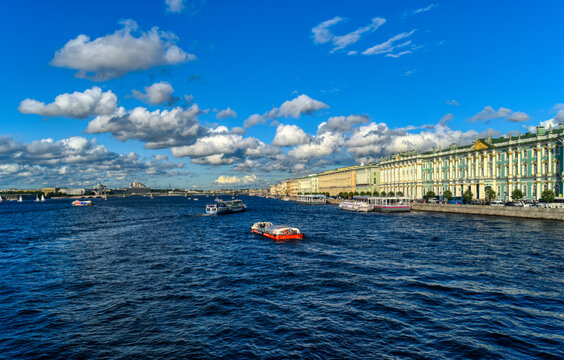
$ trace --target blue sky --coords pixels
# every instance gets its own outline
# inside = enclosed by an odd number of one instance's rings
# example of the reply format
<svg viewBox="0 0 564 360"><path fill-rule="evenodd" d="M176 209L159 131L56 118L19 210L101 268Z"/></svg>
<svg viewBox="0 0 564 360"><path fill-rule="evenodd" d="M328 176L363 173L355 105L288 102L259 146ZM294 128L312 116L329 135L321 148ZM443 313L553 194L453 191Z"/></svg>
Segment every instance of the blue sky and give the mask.
<svg viewBox="0 0 564 360"><path fill-rule="evenodd" d="M477 137L523 132L535 126L564 123L563 72L564 55L562 21L563 1L528 2L358 1L351 2L155 0L149 1L90 1L10 2L2 5L1 22L3 85L0 112L0 187L87 186L100 180L111 185L123 185L136 179L152 185L187 187L258 187L282 179L344 165L373 161L397 151L420 150L457 143L468 143Z"/></svg>

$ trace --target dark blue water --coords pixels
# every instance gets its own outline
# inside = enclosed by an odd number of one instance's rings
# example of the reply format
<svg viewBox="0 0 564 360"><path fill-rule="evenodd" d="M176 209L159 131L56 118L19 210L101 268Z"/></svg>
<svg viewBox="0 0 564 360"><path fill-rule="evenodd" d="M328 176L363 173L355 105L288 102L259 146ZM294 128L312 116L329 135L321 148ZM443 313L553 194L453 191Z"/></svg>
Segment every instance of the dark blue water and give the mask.
<svg viewBox="0 0 564 360"><path fill-rule="evenodd" d="M563 224L558 222L412 212L408 214L361 214L341 212L334 206L307 206L275 200L243 197L251 211L223 216L202 216L206 199L160 198L96 199L94 207L70 207L70 201L0 203L0 358L110 358L115 359L166 358L445 359L562 359L564 355L564 243ZM260 220L297 225L307 234L303 241L280 243L250 233L249 225Z"/></svg>

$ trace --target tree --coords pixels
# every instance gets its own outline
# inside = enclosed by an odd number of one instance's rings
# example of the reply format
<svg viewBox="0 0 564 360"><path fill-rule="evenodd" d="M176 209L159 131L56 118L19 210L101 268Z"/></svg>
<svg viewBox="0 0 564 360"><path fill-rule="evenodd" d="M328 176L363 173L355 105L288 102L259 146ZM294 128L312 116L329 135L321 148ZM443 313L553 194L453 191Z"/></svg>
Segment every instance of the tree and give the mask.
<svg viewBox="0 0 564 360"><path fill-rule="evenodd" d="M363 196L367 195L366 192L363 191L359 193L361 194L359 195Z"/></svg>
<svg viewBox="0 0 564 360"><path fill-rule="evenodd" d="M448 200L451 200L453 196L452 192L449 190L445 190L443 193L443 197Z"/></svg>
<svg viewBox="0 0 564 360"><path fill-rule="evenodd" d="M386 192L384 191L383 190L380 194L381 197L386 197Z"/></svg>
<svg viewBox="0 0 564 360"><path fill-rule="evenodd" d="M372 195L376 197L380 196L380 193L378 191L374 191Z"/></svg>
<svg viewBox="0 0 564 360"><path fill-rule="evenodd" d="M490 188L488 189L487 189L485 193L486 197L486 199L488 202L489 203L496 198L496 194L494 190Z"/></svg>
<svg viewBox="0 0 564 360"><path fill-rule="evenodd" d="M403 197L404 196L403 192L399 191L397 194L397 196Z"/></svg>
<svg viewBox="0 0 564 360"><path fill-rule="evenodd" d="M392 191L391 190L388 194L389 197L391 197L395 196L395 193Z"/></svg>
<svg viewBox="0 0 564 360"><path fill-rule="evenodd" d="M468 190L463 193L464 202L469 204L473 197L473 192L472 194L471 190Z"/></svg>
<svg viewBox="0 0 564 360"><path fill-rule="evenodd" d="M545 201L550 203L550 202L554 201L555 197L555 195L553 191L551 190L544 190L541 195L541 199Z"/></svg>
<svg viewBox="0 0 564 360"><path fill-rule="evenodd" d="M513 200L518 200L523 198L523 192L519 189L514 189L511 196Z"/></svg>
<svg viewBox="0 0 564 360"><path fill-rule="evenodd" d="M435 194L432 190L430 190L426 193L425 198L429 199L431 198L435 198L436 195Z"/></svg>
<svg viewBox="0 0 564 360"><path fill-rule="evenodd" d="M349 198L353 198L355 195L355 193L353 192L349 192L348 195Z"/></svg>

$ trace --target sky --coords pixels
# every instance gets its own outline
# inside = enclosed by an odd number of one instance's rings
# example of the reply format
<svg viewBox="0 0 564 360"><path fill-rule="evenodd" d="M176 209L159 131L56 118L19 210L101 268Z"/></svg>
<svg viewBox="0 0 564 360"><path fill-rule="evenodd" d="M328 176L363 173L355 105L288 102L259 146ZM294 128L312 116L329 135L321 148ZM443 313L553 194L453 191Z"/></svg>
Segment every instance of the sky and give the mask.
<svg viewBox="0 0 564 360"><path fill-rule="evenodd" d="M563 1L322 1L216 1L212 0L78 1L13 1L2 4L0 39L4 49L0 62L3 80L0 113L0 188L87 187L99 182L112 186L125 186L132 181L140 181L151 187L207 188L264 187L281 180L349 165L374 162L393 153L470 143L478 137L523 133L544 126L564 124L564 51L561 15L564 11Z"/></svg>

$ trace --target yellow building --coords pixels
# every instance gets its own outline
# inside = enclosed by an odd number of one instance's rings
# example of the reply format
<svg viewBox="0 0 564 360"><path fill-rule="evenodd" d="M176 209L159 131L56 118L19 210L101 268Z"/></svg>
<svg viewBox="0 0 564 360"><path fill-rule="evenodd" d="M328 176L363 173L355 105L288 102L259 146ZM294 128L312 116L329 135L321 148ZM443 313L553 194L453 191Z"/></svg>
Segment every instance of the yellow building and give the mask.
<svg viewBox="0 0 564 360"><path fill-rule="evenodd" d="M297 197L299 190L298 192L299 183L298 179L292 179L287 181L287 195L291 196L295 196Z"/></svg>
<svg viewBox="0 0 564 360"><path fill-rule="evenodd" d="M318 188L320 193L329 193L330 196L335 196L342 192L355 192L356 190L355 176L356 172L356 165L351 167L348 167L331 170L318 174Z"/></svg>
<svg viewBox="0 0 564 360"><path fill-rule="evenodd" d="M48 187L46 188L42 188L42 190L41 190L44 194L53 193L57 193L59 190L59 188L52 187Z"/></svg>

